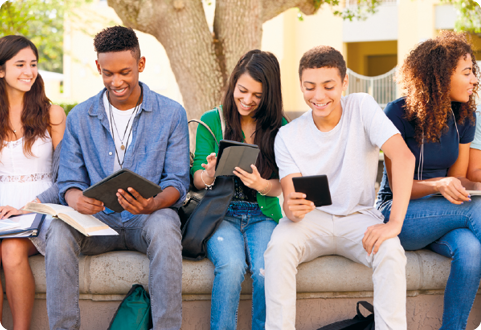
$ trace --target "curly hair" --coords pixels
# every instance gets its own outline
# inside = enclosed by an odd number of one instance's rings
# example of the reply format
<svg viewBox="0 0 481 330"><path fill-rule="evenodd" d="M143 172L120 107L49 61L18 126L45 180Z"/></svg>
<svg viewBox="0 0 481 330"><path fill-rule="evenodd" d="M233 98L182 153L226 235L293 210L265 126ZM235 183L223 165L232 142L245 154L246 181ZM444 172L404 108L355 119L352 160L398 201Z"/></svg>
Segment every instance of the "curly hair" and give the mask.
<svg viewBox="0 0 481 330"><path fill-rule="evenodd" d="M302 74L305 69L314 69L326 67L329 68L338 68L341 79L342 81L345 78L347 69L346 67L346 63L341 53L334 48L329 46L318 46L311 49L305 53L300 60L299 67L298 71L300 80L302 78Z"/></svg>
<svg viewBox="0 0 481 330"><path fill-rule="evenodd" d="M103 30L96 35L94 39L94 45L96 53L118 52L130 50L135 58L140 59L141 53L138 39L133 29L125 27L119 26L112 26L114 27L109 27Z"/></svg>
<svg viewBox="0 0 481 330"><path fill-rule="evenodd" d="M34 156L31 149L37 138L47 138L47 128L51 126L49 114L51 103L45 94L44 83L40 74L38 74L30 90L23 95L23 108L21 116L21 120L24 131L24 137L23 150L25 155ZM22 50L26 48L30 48L38 61L38 51L35 45L25 37L16 35L9 35L0 38L0 71L6 71L6 62L15 56ZM10 105L7 94L7 84L5 79L0 79L0 153L11 134L15 135L10 123L9 110Z"/></svg>
<svg viewBox="0 0 481 330"><path fill-rule="evenodd" d="M475 85L472 94L467 103L452 104L450 97L450 88L451 76L455 71L460 58L466 59L468 54L471 56L474 76L479 77L479 68L476 62L473 50L468 42L465 34L446 31L442 31L438 37L424 41L411 51L398 73L398 81L406 93L406 103L405 108L407 120L415 122L415 139L420 145L424 142L437 142L441 136L448 128L447 122L452 110L458 123L463 124L466 119L470 119L472 125L476 124L474 114L476 110L475 97L478 91L479 85Z"/></svg>

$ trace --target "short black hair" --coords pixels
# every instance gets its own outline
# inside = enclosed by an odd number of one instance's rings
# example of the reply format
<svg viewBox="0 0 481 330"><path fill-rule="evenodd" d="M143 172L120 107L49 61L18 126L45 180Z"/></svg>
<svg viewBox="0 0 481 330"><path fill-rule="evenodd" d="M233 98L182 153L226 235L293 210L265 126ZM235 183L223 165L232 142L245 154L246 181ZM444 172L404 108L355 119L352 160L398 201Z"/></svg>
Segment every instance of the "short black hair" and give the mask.
<svg viewBox="0 0 481 330"><path fill-rule="evenodd" d="M326 67L329 68L338 68L341 80L344 80L347 70L345 61L342 55L339 51L332 47L328 46L318 46L311 49L304 54L301 59L299 65L299 78L301 79L303 71L306 69L313 69Z"/></svg>
<svg viewBox="0 0 481 330"><path fill-rule="evenodd" d="M140 48L137 36L136 35L132 28L129 28L121 26L115 26L106 28L97 34L94 39L94 46L97 53L118 52L123 51L130 50L135 58L140 59Z"/></svg>

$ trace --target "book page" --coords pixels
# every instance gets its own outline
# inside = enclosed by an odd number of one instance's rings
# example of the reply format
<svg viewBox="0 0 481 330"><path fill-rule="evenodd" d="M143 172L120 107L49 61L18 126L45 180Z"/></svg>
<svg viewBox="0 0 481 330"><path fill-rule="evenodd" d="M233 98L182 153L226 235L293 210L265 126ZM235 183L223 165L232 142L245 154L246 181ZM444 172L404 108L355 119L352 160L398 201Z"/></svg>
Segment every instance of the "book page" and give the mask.
<svg viewBox="0 0 481 330"><path fill-rule="evenodd" d="M55 209L54 211L51 206L56 204L45 204L29 202L30 203L27 203L23 209L23 210L31 212L33 212L55 216L56 214Z"/></svg>
<svg viewBox="0 0 481 330"><path fill-rule="evenodd" d="M71 221L75 222L80 226L85 229L86 232L109 228L109 226L105 224L93 216L89 215L82 214L74 210L70 210L66 212L58 213L58 217L63 219L63 216L67 216Z"/></svg>
<svg viewBox="0 0 481 330"><path fill-rule="evenodd" d="M50 204L28 203L25 210L29 210L40 213L47 211L52 215L60 218L62 214L63 215L67 215L72 220L76 222L88 232L90 228L94 230L99 230L94 228L102 228L100 229L108 228L108 226L102 222L91 215L82 214L78 212L72 208L67 206L56 204Z"/></svg>
<svg viewBox="0 0 481 330"><path fill-rule="evenodd" d="M13 217L8 220L10 220L18 225L19 228L26 229L32 227L33 224L37 215L36 213L32 213L30 214L26 214ZM2 221L0 221L0 222L4 222Z"/></svg>
<svg viewBox="0 0 481 330"><path fill-rule="evenodd" d="M19 222L13 221L10 219L0 220L0 232L5 231L9 231L13 229L20 228L21 226ZM34 216L35 218L35 213ZM26 228L28 228L27 226Z"/></svg>
<svg viewBox="0 0 481 330"><path fill-rule="evenodd" d="M118 233L114 230L112 228L108 227L107 229L100 230L89 232L87 236L105 236L118 235Z"/></svg>
<svg viewBox="0 0 481 330"><path fill-rule="evenodd" d="M25 237L29 237L33 234L35 233L36 235L37 230L28 230L30 231L26 231L15 234L4 234L2 235L0 231L0 239L5 238L12 238L19 237L17 238Z"/></svg>
<svg viewBox="0 0 481 330"><path fill-rule="evenodd" d="M97 235L117 235L119 234L107 225L93 216L82 214L70 207L57 204L52 204L28 203L24 209L28 211L45 214L49 214L62 220L86 236L92 236L94 232L102 231L102 234Z"/></svg>

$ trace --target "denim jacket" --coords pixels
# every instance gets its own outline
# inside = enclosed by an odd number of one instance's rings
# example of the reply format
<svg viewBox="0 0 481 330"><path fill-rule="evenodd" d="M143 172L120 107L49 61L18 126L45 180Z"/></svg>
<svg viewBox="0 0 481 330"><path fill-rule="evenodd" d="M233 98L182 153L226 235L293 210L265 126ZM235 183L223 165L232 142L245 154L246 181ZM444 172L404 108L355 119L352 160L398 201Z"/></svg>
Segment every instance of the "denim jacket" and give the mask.
<svg viewBox="0 0 481 330"><path fill-rule="evenodd" d="M162 189L171 186L179 190L180 198L172 207L180 207L185 198L189 183L189 137L186 113L183 107L175 101L160 95L150 90L145 83L141 83L143 90L142 108L136 115L133 121L132 139L125 154L123 168L127 168L151 181L160 185ZM100 93L75 107L70 113L67 119L60 159L58 182L60 202L66 205L65 194L68 189L73 188L84 190L113 173L114 164L117 160L115 152L115 148L103 102L104 88ZM121 214L123 222L130 220L135 216L124 210Z"/></svg>

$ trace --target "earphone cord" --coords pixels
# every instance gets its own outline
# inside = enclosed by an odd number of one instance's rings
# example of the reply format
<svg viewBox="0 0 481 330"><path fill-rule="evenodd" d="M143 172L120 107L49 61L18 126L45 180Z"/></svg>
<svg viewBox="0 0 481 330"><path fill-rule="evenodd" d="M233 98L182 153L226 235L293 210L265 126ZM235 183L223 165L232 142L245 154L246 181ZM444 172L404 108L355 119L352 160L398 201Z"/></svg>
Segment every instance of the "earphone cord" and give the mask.
<svg viewBox="0 0 481 330"><path fill-rule="evenodd" d="M420 153L418 167L418 181L422 180L422 173L424 161L424 132L422 135L422 144L420 149ZM455 116L454 112L451 107L451 110L453 117L454 122L458 138L458 143L460 142L460 138L459 131L457 125Z"/></svg>
<svg viewBox="0 0 481 330"><path fill-rule="evenodd" d="M419 160L418 165L418 181L422 180L422 174L424 159L424 133L422 133L422 144L421 144Z"/></svg>

